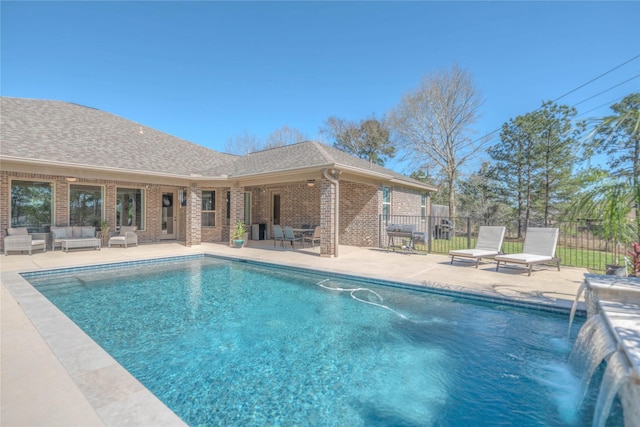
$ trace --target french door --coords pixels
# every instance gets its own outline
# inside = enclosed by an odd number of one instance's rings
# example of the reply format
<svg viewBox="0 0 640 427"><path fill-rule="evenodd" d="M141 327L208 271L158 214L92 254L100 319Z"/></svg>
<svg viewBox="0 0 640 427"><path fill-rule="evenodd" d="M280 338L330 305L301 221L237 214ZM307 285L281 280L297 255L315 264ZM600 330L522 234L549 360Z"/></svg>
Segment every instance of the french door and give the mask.
<svg viewBox="0 0 640 427"><path fill-rule="evenodd" d="M175 240L177 236L177 213L178 211L176 206L177 198L174 191L167 191L162 193L161 203L162 221L162 226L160 238L162 240Z"/></svg>

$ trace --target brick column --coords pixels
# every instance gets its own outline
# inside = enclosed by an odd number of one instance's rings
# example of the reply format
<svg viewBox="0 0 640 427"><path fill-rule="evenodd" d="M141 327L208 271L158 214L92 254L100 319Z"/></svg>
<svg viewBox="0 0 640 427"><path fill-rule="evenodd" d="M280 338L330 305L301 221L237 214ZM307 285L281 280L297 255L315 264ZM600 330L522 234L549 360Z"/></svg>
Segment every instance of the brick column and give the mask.
<svg viewBox="0 0 640 427"><path fill-rule="evenodd" d="M55 190L54 208L55 226L69 226L69 196L70 186L68 182L62 179L55 180Z"/></svg>
<svg viewBox="0 0 640 427"><path fill-rule="evenodd" d="M201 203L202 191L197 186L197 184L193 184L187 189L186 220L186 228L185 232L186 238L186 246L189 247L193 245L200 245L202 237L202 227L201 222L202 218L201 211L202 204Z"/></svg>
<svg viewBox="0 0 640 427"><path fill-rule="evenodd" d="M322 179L320 187L320 220L321 232L320 255L323 257L331 257L335 256L335 228L338 224L335 224L336 190L335 186L328 179Z"/></svg>

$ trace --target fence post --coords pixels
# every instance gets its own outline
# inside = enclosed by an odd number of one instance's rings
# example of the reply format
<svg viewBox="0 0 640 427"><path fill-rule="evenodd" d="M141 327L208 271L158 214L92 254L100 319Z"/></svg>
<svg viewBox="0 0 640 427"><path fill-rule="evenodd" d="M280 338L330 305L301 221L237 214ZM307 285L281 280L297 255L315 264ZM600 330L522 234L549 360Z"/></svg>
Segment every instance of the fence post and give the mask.
<svg viewBox="0 0 640 427"><path fill-rule="evenodd" d="M471 249L471 218L469 217L466 218L467 226L467 248Z"/></svg>
<svg viewBox="0 0 640 427"><path fill-rule="evenodd" d="M432 234L433 226L433 218L430 214L428 217L428 228L427 233L428 239L428 252L432 252L432 248L433 232Z"/></svg>

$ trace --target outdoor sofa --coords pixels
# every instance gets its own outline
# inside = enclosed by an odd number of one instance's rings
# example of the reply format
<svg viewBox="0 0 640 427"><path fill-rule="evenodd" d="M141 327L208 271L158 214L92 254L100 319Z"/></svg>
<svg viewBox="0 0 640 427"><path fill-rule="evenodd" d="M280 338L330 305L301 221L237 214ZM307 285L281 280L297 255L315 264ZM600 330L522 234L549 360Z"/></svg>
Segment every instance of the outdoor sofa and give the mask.
<svg viewBox="0 0 640 427"><path fill-rule="evenodd" d="M68 252L69 249L74 248L91 248L100 249L101 245L101 239L96 236L96 228L92 226L69 226L65 227L50 227L52 238L52 250L55 251L56 246Z"/></svg>

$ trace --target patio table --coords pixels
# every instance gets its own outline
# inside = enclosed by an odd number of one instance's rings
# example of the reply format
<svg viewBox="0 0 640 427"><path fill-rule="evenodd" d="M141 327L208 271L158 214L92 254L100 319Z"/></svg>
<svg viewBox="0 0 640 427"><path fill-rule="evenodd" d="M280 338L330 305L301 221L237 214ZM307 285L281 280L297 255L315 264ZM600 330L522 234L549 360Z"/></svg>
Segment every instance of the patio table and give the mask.
<svg viewBox="0 0 640 427"><path fill-rule="evenodd" d="M294 235L299 235L302 237L301 241L301 245L303 249L304 247L304 239L305 235L309 234L313 234L315 230L314 229L302 228L292 228Z"/></svg>
<svg viewBox="0 0 640 427"><path fill-rule="evenodd" d="M97 238L83 238L79 239L66 239L62 241L62 250L68 253L69 249L80 248L87 248L92 247L99 250L101 249L101 239Z"/></svg>

